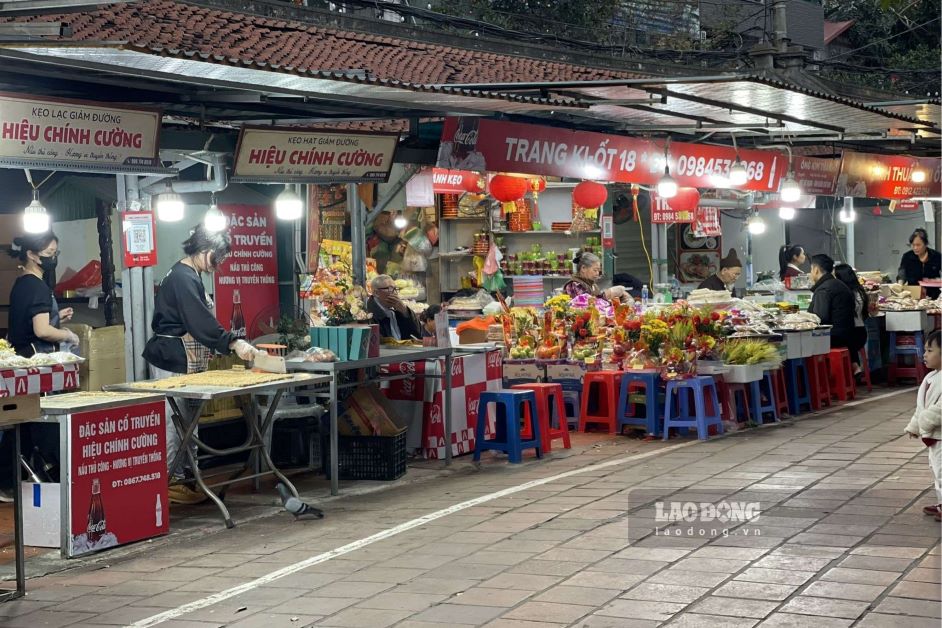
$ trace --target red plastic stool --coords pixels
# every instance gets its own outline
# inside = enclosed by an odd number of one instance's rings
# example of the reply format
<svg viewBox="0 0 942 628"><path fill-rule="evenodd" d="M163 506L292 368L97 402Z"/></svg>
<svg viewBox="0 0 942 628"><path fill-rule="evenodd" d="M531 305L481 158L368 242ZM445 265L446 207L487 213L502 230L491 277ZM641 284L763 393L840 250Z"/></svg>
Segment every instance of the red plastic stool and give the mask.
<svg viewBox="0 0 942 628"><path fill-rule="evenodd" d="M740 422L751 422L752 418L750 399L749 385L741 383L727 383L729 397L731 404L731 419ZM742 406L739 405L739 397L740 393L742 397Z"/></svg>
<svg viewBox="0 0 942 628"><path fill-rule="evenodd" d="M618 430L617 425L617 409L622 371L596 371L594 372L586 372L583 379L583 390L581 402L581 410L578 429L584 433L589 424L599 424L607 426L610 434L616 434ZM595 401L595 410L590 414L590 401Z"/></svg>
<svg viewBox="0 0 942 628"><path fill-rule="evenodd" d="M731 412L730 389L722 375L715 375L714 379L716 383L718 398L720 406L720 412L722 420L735 420L731 417L735 416L735 412Z"/></svg>
<svg viewBox="0 0 942 628"><path fill-rule="evenodd" d="M789 414L787 392L785 380L785 373L783 368L779 368L771 371L775 406L780 418Z"/></svg>
<svg viewBox="0 0 942 628"><path fill-rule="evenodd" d="M829 381L832 397L836 397L839 401L847 401L856 397L856 386L853 374L853 369L849 351L847 348L834 348L827 354L830 374Z"/></svg>
<svg viewBox="0 0 942 628"><path fill-rule="evenodd" d="M827 354L820 354L806 358L805 362L809 377L809 381L811 390L811 402L813 410L819 410L826 406L829 407L832 405L830 385L830 380Z"/></svg>
<svg viewBox="0 0 942 628"><path fill-rule="evenodd" d="M551 441L558 438L562 438L565 450L571 448L569 432L564 403L562 385L553 383L529 383L513 385L512 389L532 390L536 395L536 411L543 451L551 452ZM527 440L531 438L532 426L526 421L520 438ZM553 427L552 422L554 408L558 427Z"/></svg>
<svg viewBox="0 0 942 628"><path fill-rule="evenodd" d="M868 392L872 392L872 388L871 375L869 365L867 347L865 346L860 349L859 353L860 359L860 363L862 370L862 377Z"/></svg>

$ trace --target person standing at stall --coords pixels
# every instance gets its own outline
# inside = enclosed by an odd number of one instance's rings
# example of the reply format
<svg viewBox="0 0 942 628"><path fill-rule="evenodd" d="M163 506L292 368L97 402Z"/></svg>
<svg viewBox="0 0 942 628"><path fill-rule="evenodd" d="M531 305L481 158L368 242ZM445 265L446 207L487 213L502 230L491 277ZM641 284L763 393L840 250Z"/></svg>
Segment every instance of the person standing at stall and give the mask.
<svg viewBox="0 0 942 628"><path fill-rule="evenodd" d="M779 274L780 280L787 283L785 280L804 274L800 266L806 262L807 258L804 250L801 246L793 244L786 244L781 247L779 252L780 272Z"/></svg>
<svg viewBox="0 0 942 628"><path fill-rule="evenodd" d="M727 256L720 261L720 270L712 275L699 284L698 289L707 289L717 291L727 290L735 297L735 285L742 273L742 265L736 253L735 249L730 248Z"/></svg>
<svg viewBox="0 0 942 628"><path fill-rule="evenodd" d="M231 252L231 240L226 232L211 233L200 223L183 244L184 257L173 266L161 283L155 299L152 323L153 335L144 347L143 356L150 366L151 376L155 379L206 371L212 353L227 355L234 351L243 360L250 361L260 352L245 341L224 330L215 317L213 303L207 298L203 282L203 273L213 273ZM170 478L169 500L175 503L199 503L207 497L186 483L187 470L170 469L180 445L180 438L170 418L171 411L168 403L166 425L168 470L176 475Z"/></svg>
<svg viewBox="0 0 942 628"><path fill-rule="evenodd" d="M916 228L909 238L910 250L903 254L898 273L898 278L904 285L918 286L921 279L938 279L942 273L942 253L929 247L929 239L927 231L921 228ZM927 288L926 293L929 298L937 298L940 292L939 288Z"/></svg>
<svg viewBox="0 0 942 628"><path fill-rule="evenodd" d="M812 289L813 295L808 311L817 315L822 325L832 325L830 348L852 348L852 339L854 332L854 296L850 289L833 275L834 262L826 253L812 256L810 276L813 285Z"/></svg>
<svg viewBox="0 0 942 628"><path fill-rule="evenodd" d="M608 301L612 301L616 298L624 298L628 296L628 292L624 286L614 286L603 290L596 284L602 275L602 266L600 258L594 254L586 252L579 252L572 261L576 271L572 278L563 287L563 292L573 298L585 294L598 298L602 298Z"/></svg>
<svg viewBox="0 0 942 628"><path fill-rule="evenodd" d="M855 378L860 379L863 374L860 356L860 350L866 348L868 340L866 321L869 317L869 297L854 270L850 265L844 263L835 265L834 272L835 277L850 289L854 297L854 327L851 334L849 350Z"/></svg>

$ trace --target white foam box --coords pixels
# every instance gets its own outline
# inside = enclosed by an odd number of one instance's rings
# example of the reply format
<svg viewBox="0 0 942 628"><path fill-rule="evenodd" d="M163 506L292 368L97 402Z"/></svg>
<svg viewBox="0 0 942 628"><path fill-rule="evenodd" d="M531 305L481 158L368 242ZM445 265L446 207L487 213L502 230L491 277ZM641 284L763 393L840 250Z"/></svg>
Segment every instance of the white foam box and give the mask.
<svg viewBox="0 0 942 628"><path fill-rule="evenodd" d="M816 355L828 354L831 349L830 343L831 339L831 328L825 329L817 329L809 331L810 352L807 352L809 357Z"/></svg>
<svg viewBox="0 0 942 628"><path fill-rule="evenodd" d="M781 345L784 350L784 355L785 359L799 359L805 357L803 354L802 341L802 332L782 332L783 339Z"/></svg>
<svg viewBox="0 0 942 628"><path fill-rule="evenodd" d="M886 328L888 332L909 332L922 331L930 329L928 315L923 311L888 311L885 316L886 320Z"/></svg>
<svg viewBox="0 0 942 628"><path fill-rule="evenodd" d="M582 380L585 370L584 363L567 363L565 364L548 364L546 367L547 377L550 382L562 380Z"/></svg>
<svg viewBox="0 0 942 628"><path fill-rule="evenodd" d="M43 483L21 482L21 501L23 509L24 537L24 545L36 547L59 548L61 541L61 483Z"/></svg>
<svg viewBox="0 0 942 628"><path fill-rule="evenodd" d="M503 378L510 380L520 379L529 380L535 382L542 377L542 369L534 363L508 363L506 360L503 365Z"/></svg>

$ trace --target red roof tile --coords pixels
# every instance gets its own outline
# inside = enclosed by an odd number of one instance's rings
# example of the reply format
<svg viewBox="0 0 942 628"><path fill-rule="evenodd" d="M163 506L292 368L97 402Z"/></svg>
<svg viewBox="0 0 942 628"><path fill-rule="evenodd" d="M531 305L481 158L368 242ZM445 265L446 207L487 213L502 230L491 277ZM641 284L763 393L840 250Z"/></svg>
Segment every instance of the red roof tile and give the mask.
<svg viewBox="0 0 942 628"><path fill-rule="evenodd" d="M171 0L144 0L138 3L107 6L85 13L54 14L11 18L20 22L57 21L70 28L73 35L61 39L68 41L122 41L137 47L159 46L166 49L178 49L185 54L199 53L225 56L243 64L261 61L308 70L361 69L376 77L418 84L439 83L512 82L587 79L630 78L638 74L416 42L361 33L328 29L301 22L291 22L211 9Z"/></svg>

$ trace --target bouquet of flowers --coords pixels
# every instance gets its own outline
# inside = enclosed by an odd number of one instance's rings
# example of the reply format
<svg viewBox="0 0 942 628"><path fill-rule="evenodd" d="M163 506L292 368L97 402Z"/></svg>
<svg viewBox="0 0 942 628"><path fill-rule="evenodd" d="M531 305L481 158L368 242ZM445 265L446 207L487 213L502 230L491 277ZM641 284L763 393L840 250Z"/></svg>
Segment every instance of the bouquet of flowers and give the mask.
<svg viewBox="0 0 942 628"><path fill-rule="evenodd" d="M336 326L357 323L365 323L373 317L365 308L363 298L365 292L362 287L356 286L344 294L327 299L324 303L324 321L327 326Z"/></svg>

